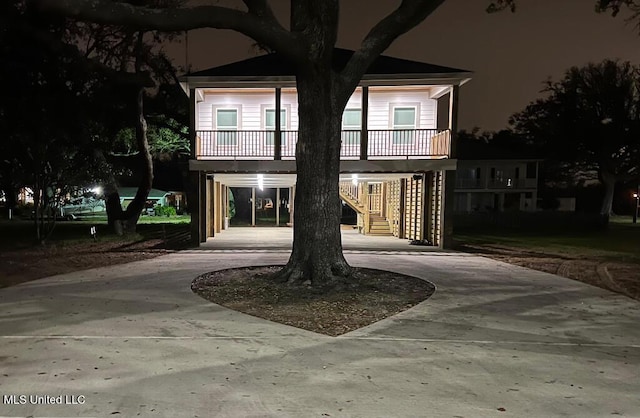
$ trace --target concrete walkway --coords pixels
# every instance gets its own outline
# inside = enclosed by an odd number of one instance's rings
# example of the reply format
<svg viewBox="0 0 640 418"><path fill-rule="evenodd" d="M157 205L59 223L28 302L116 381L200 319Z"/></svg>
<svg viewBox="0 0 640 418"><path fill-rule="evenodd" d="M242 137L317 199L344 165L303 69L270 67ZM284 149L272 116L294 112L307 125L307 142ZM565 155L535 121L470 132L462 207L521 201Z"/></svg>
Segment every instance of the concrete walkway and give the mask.
<svg viewBox="0 0 640 418"><path fill-rule="evenodd" d="M439 288L432 298L403 313L341 337L327 337L234 312L208 302L191 293L190 284L195 275L216 269L286 262L288 253L275 251L250 254L213 251L187 251L140 262L68 274L0 290L0 386L3 395L27 395L26 405L0 405L0 416L67 417L475 417L640 416L640 304L625 297L559 277L469 255L442 252L402 253L383 255L348 250L347 259L354 265L389 269L431 280ZM67 401L84 401L77 405L31 405L29 395L68 395Z"/></svg>
<svg viewBox="0 0 640 418"><path fill-rule="evenodd" d="M293 228L289 227L233 227L208 239L206 243L202 243L199 249L204 250L215 250L226 249L260 251L277 249L286 250L291 249L293 238ZM439 251L436 247L410 245L408 239L401 239L391 236L384 236L364 235L359 233L354 229L347 229L343 228L341 232L343 249L358 251L393 251L414 252Z"/></svg>

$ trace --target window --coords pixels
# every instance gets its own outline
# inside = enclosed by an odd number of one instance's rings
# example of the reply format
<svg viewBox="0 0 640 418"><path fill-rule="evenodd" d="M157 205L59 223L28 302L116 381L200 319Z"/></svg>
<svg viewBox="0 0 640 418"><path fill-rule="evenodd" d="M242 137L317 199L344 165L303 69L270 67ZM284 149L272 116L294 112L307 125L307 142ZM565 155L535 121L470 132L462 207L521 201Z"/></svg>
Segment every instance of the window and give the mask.
<svg viewBox="0 0 640 418"><path fill-rule="evenodd" d="M526 178L529 179L533 179L537 178L537 163L535 162L528 162L526 166Z"/></svg>
<svg viewBox="0 0 640 418"><path fill-rule="evenodd" d="M416 122L416 107L395 107L393 110L393 129L399 131L393 133L393 144L408 144L413 142L415 136Z"/></svg>
<svg viewBox="0 0 640 418"><path fill-rule="evenodd" d="M216 109L216 129L217 127L216 140L218 145L237 145L237 137L238 123L238 109Z"/></svg>
<svg viewBox="0 0 640 418"><path fill-rule="evenodd" d="M361 109L345 109L342 119L342 143L348 145L356 145L360 144L362 121L362 114Z"/></svg>
<svg viewBox="0 0 640 418"><path fill-rule="evenodd" d="M275 119L276 113L275 109L271 108L272 109L265 109L264 122L264 126L266 131L275 131L276 123ZM281 109L280 124L280 130L286 129L287 123L287 113L286 109ZM267 145L274 145L275 132L267 132L265 139Z"/></svg>

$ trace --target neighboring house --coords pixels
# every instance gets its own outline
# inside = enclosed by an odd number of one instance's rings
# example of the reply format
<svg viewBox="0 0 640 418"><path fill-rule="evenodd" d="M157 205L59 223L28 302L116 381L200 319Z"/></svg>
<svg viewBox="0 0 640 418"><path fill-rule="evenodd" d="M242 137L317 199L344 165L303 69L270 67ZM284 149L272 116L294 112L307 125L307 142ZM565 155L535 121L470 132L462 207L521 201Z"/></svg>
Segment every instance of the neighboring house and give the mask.
<svg viewBox="0 0 640 418"><path fill-rule="evenodd" d="M340 197L359 214L362 232L366 234L388 234L404 239L427 240L438 246L446 246L452 227L444 209L446 200L450 212L453 204L453 181L456 164L451 132L456 132L459 87L469 80L471 72L396 58L381 56L372 64L348 102L343 117ZM293 67L275 53L185 75L180 80L190 99L192 156L189 164L193 186L190 211L192 215L192 239L203 242L224 230L228 205L227 190L232 187L250 187L255 202L255 188L267 188L288 189L289 202L293 202L295 194L295 149L298 133L297 97ZM336 48L334 55L334 68L342 68L354 52ZM288 208L291 216L295 209L291 203Z"/></svg>
<svg viewBox="0 0 640 418"><path fill-rule="evenodd" d="M157 205L168 206L172 193L152 188L149 193L147 200L147 205ZM138 188L134 187L122 187L118 188L119 195L121 204L124 210L133 200L137 192Z"/></svg>
<svg viewBox="0 0 640 418"><path fill-rule="evenodd" d="M473 160L459 159L457 168L454 211L463 213L494 211L536 211L538 174L538 160L528 159L479 159Z"/></svg>

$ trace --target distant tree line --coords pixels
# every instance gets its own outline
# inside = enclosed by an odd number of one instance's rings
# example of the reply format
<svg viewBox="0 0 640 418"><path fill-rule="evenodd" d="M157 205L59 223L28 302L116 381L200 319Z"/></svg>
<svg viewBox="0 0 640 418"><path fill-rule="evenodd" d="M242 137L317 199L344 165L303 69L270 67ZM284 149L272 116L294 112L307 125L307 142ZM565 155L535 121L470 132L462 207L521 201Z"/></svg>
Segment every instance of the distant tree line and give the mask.
<svg viewBox="0 0 640 418"><path fill-rule="evenodd" d="M175 70L158 46L166 38L121 27L83 23L60 17L46 16L33 10L31 3L23 0L5 0L0 5L0 75L5 81L0 101L0 186L9 208L15 208L18 191L26 187L33 191L36 239L42 243L49 237L55 225L56 210L65 195L74 188L98 184L105 185L111 223L134 227L152 184L153 158L165 160L188 153L186 99L175 81ZM137 160L137 170L141 172L140 192L129 213L121 209L116 187L118 177L124 173L122 166L116 163L116 155L127 155Z"/></svg>
<svg viewBox="0 0 640 418"><path fill-rule="evenodd" d="M607 222L612 210L615 188L620 183L640 183L640 67L624 62L605 60L601 63L569 68L559 81L548 80L544 84L543 97L534 101L523 110L513 115L509 121L509 129L497 132L462 131L459 135L461 153L467 147L482 144L490 145L493 150L500 149L544 160L546 181L569 184L593 175L603 185L604 193L599 212L603 222Z"/></svg>

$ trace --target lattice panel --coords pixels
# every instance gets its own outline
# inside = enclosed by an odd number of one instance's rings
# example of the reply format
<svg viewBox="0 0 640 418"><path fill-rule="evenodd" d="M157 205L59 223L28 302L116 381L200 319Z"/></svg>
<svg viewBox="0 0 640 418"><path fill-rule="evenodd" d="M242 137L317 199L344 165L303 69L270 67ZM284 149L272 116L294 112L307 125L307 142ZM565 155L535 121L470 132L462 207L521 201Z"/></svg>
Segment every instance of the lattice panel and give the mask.
<svg viewBox="0 0 640 418"><path fill-rule="evenodd" d="M409 178L406 183L405 200L405 229L404 238L411 239L422 239L422 200L422 179L414 180L413 178Z"/></svg>

